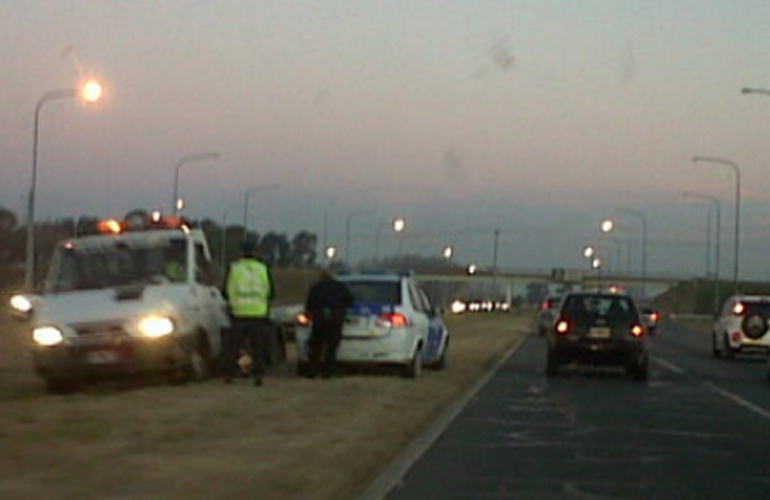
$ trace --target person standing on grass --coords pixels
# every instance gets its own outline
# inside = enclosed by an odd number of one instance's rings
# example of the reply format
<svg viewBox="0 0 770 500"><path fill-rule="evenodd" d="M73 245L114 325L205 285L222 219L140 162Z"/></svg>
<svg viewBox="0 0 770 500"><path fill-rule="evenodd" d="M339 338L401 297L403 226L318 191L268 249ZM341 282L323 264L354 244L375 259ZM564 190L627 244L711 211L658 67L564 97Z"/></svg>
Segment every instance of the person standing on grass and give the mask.
<svg viewBox="0 0 770 500"><path fill-rule="evenodd" d="M305 309L312 322L312 328L309 340L309 363L307 377L314 378L318 373L320 368L323 378L330 378L335 374L337 350L341 340L343 327L347 311L354 304L354 297L346 285L336 279L328 269L322 269L319 274L319 279L311 286L306 299Z"/></svg>
<svg viewBox="0 0 770 500"><path fill-rule="evenodd" d="M243 256L231 264L225 280L224 295L229 305L232 327L225 332L223 350L223 370L225 383L231 383L239 370L238 360L245 345L252 359L251 372L255 386L261 386L264 373L264 353L270 331L270 302L274 297L274 289L271 274L266 264L260 260L254 242L246 240L243 246Z"/></svg>

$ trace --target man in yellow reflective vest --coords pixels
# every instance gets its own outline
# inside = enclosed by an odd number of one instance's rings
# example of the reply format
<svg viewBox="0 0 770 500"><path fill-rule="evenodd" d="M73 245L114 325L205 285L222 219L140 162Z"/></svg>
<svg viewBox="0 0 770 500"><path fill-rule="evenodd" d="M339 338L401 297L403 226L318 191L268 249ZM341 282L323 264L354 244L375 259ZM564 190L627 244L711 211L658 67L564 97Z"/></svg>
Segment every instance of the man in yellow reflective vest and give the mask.
<svg viewBox="0 0 770 500"><path fill-rule="evenodd" d="M224 334L223 355L223 371L226 383L231 383L239 372L238 359L244 346L252 359L251 375L255 386L261 386L264 373L264 354L270 331L270 302L274 296L273 281L267 265L260 260L254 242L246 241L243 246L243 256L230 265L225 282L224 295L228 302L231 316L232 328Z"/></svg>

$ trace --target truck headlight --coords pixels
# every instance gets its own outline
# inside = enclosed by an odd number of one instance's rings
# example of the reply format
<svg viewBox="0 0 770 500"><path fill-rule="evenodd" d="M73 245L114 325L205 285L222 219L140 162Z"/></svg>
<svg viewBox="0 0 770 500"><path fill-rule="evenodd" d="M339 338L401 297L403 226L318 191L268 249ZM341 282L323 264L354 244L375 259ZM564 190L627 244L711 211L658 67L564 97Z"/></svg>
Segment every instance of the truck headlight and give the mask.
<svg viewBox="0 0 770 500"><path fill-rule="evenodd" d="M142 319L138 324L138 329L141 334L147 337L154 338L166 336L174 332L174 324L173 320L167 317L159 316L149 316Z"/></svg>
<svg viewBox="0 0 770 500"><path fill-rule="evenodd" d="M33 338L36 343L42 346L51 346L59 344L63 341L63 334L58 328L51 326L44 326L42 327L38 327L33 330Z"/></svg>
<svg viewBox="0 0 770 500"><path fill-rule="evenodd" d="M10 301L10 305L13 309L19 313L28 314L32 309L32 303L25 295L18 294L11 297Z"/></svg>

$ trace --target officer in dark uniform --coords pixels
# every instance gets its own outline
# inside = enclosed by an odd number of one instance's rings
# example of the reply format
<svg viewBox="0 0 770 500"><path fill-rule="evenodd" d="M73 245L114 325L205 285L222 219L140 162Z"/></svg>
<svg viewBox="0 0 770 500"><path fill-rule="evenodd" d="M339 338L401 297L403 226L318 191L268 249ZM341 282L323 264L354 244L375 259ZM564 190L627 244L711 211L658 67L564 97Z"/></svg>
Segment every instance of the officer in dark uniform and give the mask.
<svg viewBox="0 0 770 500"><path fill-rule="evenodd" d="M330 271L324 269L320 271L319 279L310 289L306 300L305 309L312 322L312 328L309 343L309 364L307 376L313 379L318 373L320 367L323 378L330 378L336 372L336 356L347 311L354 304L354 297L346 285L334 278Z"/></svg>

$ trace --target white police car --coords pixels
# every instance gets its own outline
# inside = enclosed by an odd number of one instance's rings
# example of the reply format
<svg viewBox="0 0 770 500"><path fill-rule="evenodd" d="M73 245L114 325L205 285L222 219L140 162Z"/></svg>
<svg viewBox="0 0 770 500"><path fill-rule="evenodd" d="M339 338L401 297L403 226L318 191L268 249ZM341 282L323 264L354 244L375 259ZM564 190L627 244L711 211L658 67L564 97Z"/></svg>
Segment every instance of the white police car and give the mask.
<svg viewBox="0 0 770 500"><path fill-rule="evenodd" d="M125 225L116 220L102 226L109 233L66 240L57 245L41 295L15 298L16 307L26 311L31 327L31 353L36 372L45 381L49 392L65 392L87 378L118 374L162 372L177 380L204 379L220 355L222 330L229 326L226 304L218 288L206 240L202 231L181 225L137 231L123 231Z"/></svg>
<svg viewBox="0 0 770 500"><path fill-rule="evenodd" d="M414 277L408 274L388 274L362 273L338 276L338 280L346 284L354 296L354 306L349 310L343 329L341 342L337 352L337 358L339 363L390 365L400 366L403 376L416 379L424 366L439 369L445 368L448 362L449 332L440 315ZM312 326L304 315L299 315L295 336L299 351L298 372L304 373L308 361L308 342Z"/></svg>

